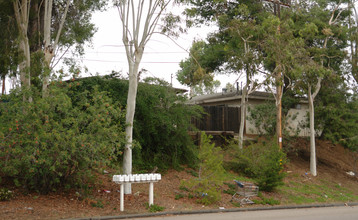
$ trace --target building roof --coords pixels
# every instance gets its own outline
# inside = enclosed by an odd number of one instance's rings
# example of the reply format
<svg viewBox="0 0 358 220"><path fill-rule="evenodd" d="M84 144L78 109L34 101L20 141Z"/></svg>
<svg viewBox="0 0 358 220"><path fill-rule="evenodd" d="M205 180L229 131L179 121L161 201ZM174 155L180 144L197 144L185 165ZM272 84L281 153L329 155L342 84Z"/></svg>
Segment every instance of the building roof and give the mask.
<svg viewBox="0 0 358 220"><path fill-rule="evenodd" d="M188 101L188 104L208 104L220 102L230 101L237 100L241 100L242 96L242 95L241 91L229 91L231 92L226 92L211 94L206 95L196 96L192 98ZM272 93L259 91L254 91L248 95L248 99L255 100L275 100L275 99ZM302 99L301 102L303 103L307 103L306 99Z"/></svg>

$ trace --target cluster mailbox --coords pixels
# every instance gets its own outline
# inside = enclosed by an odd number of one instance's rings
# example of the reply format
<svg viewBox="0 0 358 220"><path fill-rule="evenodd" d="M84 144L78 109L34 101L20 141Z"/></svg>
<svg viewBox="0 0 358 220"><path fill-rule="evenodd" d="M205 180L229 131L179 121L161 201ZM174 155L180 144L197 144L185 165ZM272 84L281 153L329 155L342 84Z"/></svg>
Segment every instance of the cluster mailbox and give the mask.
<svg viewBox="0 0 358 220"><path fill-rule="evenodd" d="M157 173L151 173L149 174L140 174L120 175L114 175L113 177L113 181L118 184L120 184L120 211L124 211L124 185L127 183L149 183L149 205L153 205L154 203L154 182L157 182L161 180L161 174Z"/></svg>
<svg viewBox="0 0 358 220"><path fill-rule="evenodd" d="M124 183L129 182L127 183L140 182L156 182L160 180L161 180L161 174L156 173L153 173L149 174L139 174L121 175L114 175L113 177L113 181L117 183Z"/></svg>

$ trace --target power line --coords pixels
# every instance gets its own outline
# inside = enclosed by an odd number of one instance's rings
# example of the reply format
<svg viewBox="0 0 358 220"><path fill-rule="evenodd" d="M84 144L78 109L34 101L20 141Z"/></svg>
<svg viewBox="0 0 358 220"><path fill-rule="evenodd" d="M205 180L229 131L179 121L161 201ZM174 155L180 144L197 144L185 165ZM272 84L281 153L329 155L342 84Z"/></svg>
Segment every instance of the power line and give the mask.
<svg viewBox="0 0 358 220"><path fill-rule="evenodd" d="M128 63L125 61L117 61L105 60L89 59L73 58L66 57L66 58L78 60L85 61L96 62L117 63ZM158 64L178 64L181 62L177 62L167 61L169 62L161 61L142 61L141 63Z"/></svg>
<svg viewBox="0 0 358 220"><path fill-rule="evenodd" d="M187 52L171 52L160 51L156 52L143 52L146 54L187 54ZM89 52L85 52L88 53L92 53L97 54L95 53L110 54L124 54L127 52L111 52L107 51L103 52L97 52L91 51Z"/></svg>

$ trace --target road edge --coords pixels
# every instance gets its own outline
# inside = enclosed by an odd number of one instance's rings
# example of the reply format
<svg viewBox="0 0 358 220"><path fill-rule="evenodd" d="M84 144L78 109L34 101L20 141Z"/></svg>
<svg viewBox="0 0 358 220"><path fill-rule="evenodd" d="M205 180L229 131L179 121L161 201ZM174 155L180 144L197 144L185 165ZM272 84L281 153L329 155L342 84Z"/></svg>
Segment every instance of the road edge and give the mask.
<svg viewBox="0 0 358 220"><path fill-rule="evenodd" d="M154 213L132 214L128 214L116 216L106 216L94 217L80 218L70 219L73 220L103 220L122 219L141 218L161 216L167 216L184 215L203 214L214 213L237 212L257 211L272 210L292 209L315 208L333 207L352 206L358 206L358 202L353 202L351 203L343 203L321 204L298 205L286 206L274 206L266 207L268 206L262 207L245 208L225 209L221 209L199 210L184 211L162 212Z"/></svg>

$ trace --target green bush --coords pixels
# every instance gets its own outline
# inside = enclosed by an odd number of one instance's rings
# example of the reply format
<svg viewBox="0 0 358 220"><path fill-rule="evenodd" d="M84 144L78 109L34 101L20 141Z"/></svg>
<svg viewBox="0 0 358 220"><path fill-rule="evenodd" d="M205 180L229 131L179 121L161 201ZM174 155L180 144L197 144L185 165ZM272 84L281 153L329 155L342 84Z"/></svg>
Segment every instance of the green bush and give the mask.
<svg viewBox="0 0 358 220"><path fill-rule="evenodd" d="M191 190L199 198L198 202L206 205L214 203L220 200L221 196L221 191L220 189L223 184L223 182L225 171L223 167L223 155L220 148L214 146L216 145L210 142L211 136L208 137L203 131L201 137L201 143L198 156L199 160L198 177L183 182L182 184Z"/></svg>
<svg viewBox="0 0 358 220"><path fill-rule="evenodd" d="M175 89L160 81L152 79L146 83L139 83L138 90L134 122L133 137L139 147L134 147L133 152L133 166L139 170L151 170L156 166L160 169L166 169L170 167L178 168L182 164L189 164L195 162L196 156L195 147L187 131L190 126L191 117L199 116L202 109L198 106L191 106L184 104L187 100L185 96L176 93ZM92 91L97 84L102 91L106 91L113 100L119 102L125 109L128 89L128 81L116 78L110 77L93 77L80 80L82 85L77 88L72 88L77 92L88 91Z"/></svg>
<svg viewBox="0 0 358 220"><path fill-rule="evenodd" d="M267 102L265 103L256 105L253 107L248 106L248 113L249 111L248 117L247 115L249 121L255 125L255 127L261 135L274 135L276 131L276 113L275 109L276 109L275 103L271 102Z"/></svg>
<svg viewBox="0 0 358 220"><path fill-rule="evenodd" d="M283 167L286 162L286 157L285 153L281 151L277 145L275 138L268 142L263 141L249 146L239 151L237 157L236 162L238 166L239 171L243 172L248 176L254 179L256 184L260 187L260 190L267 191L272 191L278 186L282 185L285 174L283 171Z"/></svg>
<svg viewBox="0 0 358 220"><path fill-rule="evenodd" d="M37 190L42 193L46 193L61 186L74 187L86 184L95 168L109 164L111 160L115 160L121 152L121 145L125 140L122 121L124 116L120 108L112 103L105 93L95 90L91 93L79 93L69 96L68 88L78 85L72 82L66 83L59 82L51 85L50 94L46 99L33 95L33 102L23 102L21 92L13 91L9 98L9 102L0 104L0 176L10 177L17 186L22 185L31 190Z"/></svg>

